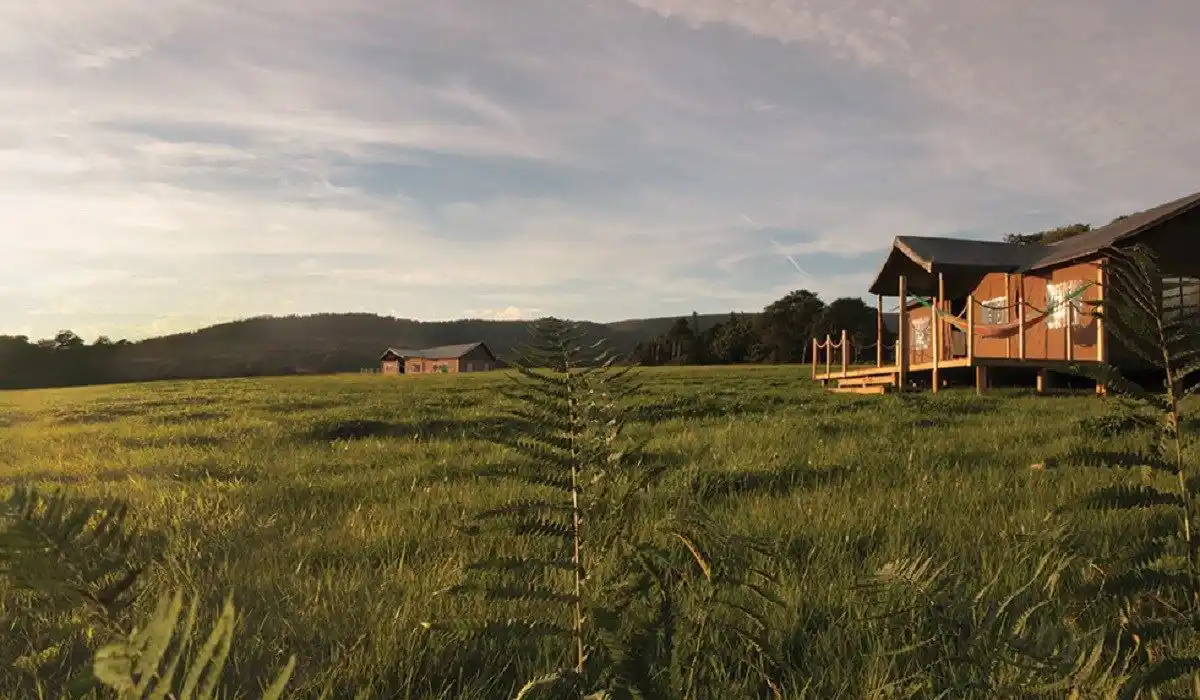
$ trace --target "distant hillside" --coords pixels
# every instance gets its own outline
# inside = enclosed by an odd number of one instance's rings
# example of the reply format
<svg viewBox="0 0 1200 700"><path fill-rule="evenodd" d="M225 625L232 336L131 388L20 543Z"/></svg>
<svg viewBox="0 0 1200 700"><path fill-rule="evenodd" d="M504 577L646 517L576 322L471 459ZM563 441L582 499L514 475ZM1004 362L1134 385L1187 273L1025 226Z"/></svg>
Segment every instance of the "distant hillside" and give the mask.
<svg viewBox="0 0 1200 700"><path fill-rule="evenodd" d="M361 313L276 317L259 317L215 325L192 332L153 338L113 348L110 359L117 381L140 381L154 378L243 376L354 371L378 366L378 356L388 347L423 347L479 341L485 342L500 358L511 357L516 347L528 340L528 321L463 320L440 322L426 322ZM628 354L638 343L666 333L678 317L625 320L606 324L582 321L583 328L592 338L608 338L613 349ZM701 331L729 318L728 314L707 314L697 316Z"/></svg>

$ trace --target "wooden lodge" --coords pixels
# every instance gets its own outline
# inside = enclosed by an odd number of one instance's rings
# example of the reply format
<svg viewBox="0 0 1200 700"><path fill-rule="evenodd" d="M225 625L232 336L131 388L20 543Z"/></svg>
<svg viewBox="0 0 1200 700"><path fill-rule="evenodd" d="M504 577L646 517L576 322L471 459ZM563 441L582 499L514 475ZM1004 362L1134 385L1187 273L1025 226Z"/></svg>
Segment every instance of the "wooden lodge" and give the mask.
<svg viewBox="0 0 1200 700"><path fill-rule="evenodd" d="M500 361L483 342L465 344L450 345L424 349L403 349L389 348L380 358L382 374L392 375L405 374L451 373L487 371L500 367Z"/></svg>
<svg viewBox="0 0 1200 700"><path fill-rule="evenodd" d="M1125 352L1106 332L1101 319L1092 317L1090 303L1105 298L1103 250L1141 243L1155 253L1163 277L1164 313L1200 312L1200 192L1051 244L1025 244L927 237L898 236L869 291L879 300L875 366L852 366L848 334L812 340L812 377L839 392L872 393L928 387L934 392L953 381L973 382L980 393L989 386L989 375L1035 382L1039 393L1072 363L1106 362L1123 369L1138 364L1132 353ZM883 297L898 297L898 323L891 354L885 351Z"/></svg>

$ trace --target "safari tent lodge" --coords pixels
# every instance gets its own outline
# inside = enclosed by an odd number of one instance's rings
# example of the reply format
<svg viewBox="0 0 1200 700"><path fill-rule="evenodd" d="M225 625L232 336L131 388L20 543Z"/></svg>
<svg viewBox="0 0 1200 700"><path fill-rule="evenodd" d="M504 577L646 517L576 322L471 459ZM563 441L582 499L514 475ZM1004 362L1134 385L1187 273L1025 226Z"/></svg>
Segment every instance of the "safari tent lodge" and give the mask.
<svg viewBox="0 0 1200 700"><path fill-rule="evenodd" d="M1163 277L1164 313L1194 313L1200 311L1200 192L1051 244L1028 244L913 236L897 236L869 291L878 299L878 327L874 367L850 366L851 349L845 331L839 336L812 339L812 377L840 392L875 393L926 386L935 392L950 381L973 380L980 393L988 387L990 373L1034 380L1040 393L1072 363L1106 362L1122 368L1136 361L1106 333L1102 319L1092 317L1090 302L1104 299L1104 251L1140 243L1156 255ZM898 320L892 353L885 352L883 297L898 297Z"/></svg>

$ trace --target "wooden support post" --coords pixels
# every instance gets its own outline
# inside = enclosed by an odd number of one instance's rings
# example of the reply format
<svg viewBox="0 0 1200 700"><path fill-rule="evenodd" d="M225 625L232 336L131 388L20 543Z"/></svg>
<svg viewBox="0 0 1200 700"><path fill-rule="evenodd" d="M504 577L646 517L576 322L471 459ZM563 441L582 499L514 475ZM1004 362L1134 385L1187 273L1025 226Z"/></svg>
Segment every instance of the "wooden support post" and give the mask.
<svg viewBox="0 0 1200 700"><path fill-rule="evenodd" d="M988 390L988 369L986 365L975 366L975 377L976 393L982 395Z"/></svg>
<svg viewBox="0 0 1200 700"><path fill-rule="evenodd" d="M1005 306L1011 307L1011 300L1013 296L1012 291L1012 277L1011 273L1005 273L1005 295L1004 300ZM1005 358L1011 358L1012 354L1012 340L1010 335L1005 337ZM1008 321L1008 311L1006 311L1004 318Z"/></svg>
<svg viewBox="0 0 1200 700"><path fill-rule="evenodd" d="M900 275L898 283L898 294L900 302L899 309L899 322L896 346L897 390L902 392L906 390L909 361L908 342L909 331L908 326L909 321L907 310L907 285L905 275Z"/></svg>
<svg viewBox="0 0 1200 700"><path fill-rule="evenodd" d="M849 360L849 342L847 332L844 328L841 332L841 339L840 343L842 352L842 358L841 362L842 368L842 375L845 376L848 370Z"/></svg>
<svg viewBox="0 0 1200 700"><path fill-rule="evenodd" d="M1036 386L1036 393L1040 395L1045 393L1049 387L1049 370L1042 368L1038 370Z"/></svg>
<svg viewBox="0 0 1200 700"><path fill-rule="evenodd" d="M932 347L933 351L932 364L932 376L931 380L932 392L936 394L940 388L940 371L939 367L942 350L941 342L942 338L941 328L942 324L941 311L942 301L944 297L944 282L943 273L939 272L937 296L930 311L931 317Z"/></svg>
<svg viewBox="0 0 1200 700"><path fill-rule="evenodd" d="M1018 292L1017 296L1018 312L1018 358L1022 360L1026 359L1026 326L1025 322L1026 316L1025 293L1025 276L1021 273L1018 280Z"/></svg>
<svg viewBox="0 0 1200 700"><path fill-rule="evenodd" d="M830 334L826 334L825 341L825 373L827 378L831 371L831 357L832 353L831 338Z"/></svg>
<svg viewBox="0 0 1200 700"><path fill-rule="evenodd" d="M1074 320L1074 305L1072 301L1068 300L1066 306L1066 325L1064 334L1065 340L1065 359L1069 362L1074 360L1074 336L1073 332Z"/></svg>
<svg viewBox="0 0 1200 700"><path fill-rule="evenodd" d="M884 328L883 305L883 297L881 294L877 296L877 332L876 355L876 367L883 367L884 347Z"/></svg>
<svg viewBox="0 0 1200 700"><path fill-rule="evenodd" d="M817 375L818 353L818 342L815 336L812 340L812 354L811 358L812 368L812 377L815 381Z"/></svg>
<svg viewBox="0 0 1200 700"><path fill-rule="evenodd" d="M1103 318L1096 317L1095 321L1096 327L1096 360L1101 363L1107 363L1107 348ZM1107 301L1105 287L1105 260L1101 260L1098 266L1097 275L1097 301ZM1096 393L1103 396L1107 395L1107 386L1099 381L1096 386Z"/></svg>
<svg viewBox="0 0 1200 700"><path fill-rule="evenodd" d="M973 362L974 358L975 315L975 300L973 294L967 296L966 321L967 326L965 343L966 345L966 354L969 364Z"/></svg>

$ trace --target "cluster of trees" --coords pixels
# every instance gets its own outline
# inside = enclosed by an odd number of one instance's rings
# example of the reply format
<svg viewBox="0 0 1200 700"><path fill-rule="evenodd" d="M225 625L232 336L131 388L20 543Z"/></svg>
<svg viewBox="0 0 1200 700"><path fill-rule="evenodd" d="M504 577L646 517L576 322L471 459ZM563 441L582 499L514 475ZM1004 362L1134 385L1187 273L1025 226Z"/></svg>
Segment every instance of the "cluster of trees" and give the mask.
<svg viewBox="0 0 1200 700"><path fill-rule="evenodd" d="M0 336L0 388L20 388L87 384L108 373L117 354L130 345L128 340L112 341L103 335L90 345L72 331L64 330L53 337L32 342L27 336Z"/></svg>
<svg viewBox="0 0 1200 700"><path fill-rule="evenodd" d="M1034 233L1017 233L1007 234L1004 238L1005 242L1028 245L1033 244L1053 244L1080 234L1091 231L1093 227L1089 224L1081 223L1075 223ZM1113 219L1112 223L1126 219L1130 215L1122 215Z"/></svg>
<svg viewBox="0 0 1200 700"><path fill-rule="evenodd" d="M877 311L857 298L839 298L827 304L814 293L801 288L768 305L760 314L731 314L727 320L704 328L697 317L677 319L666 333L637 344L630 359L642 365L766 363L802 363L810 360L812 338L847 331L854 357L873 356L877 335ZM885 343L894 342L885 328Z"/></svg>
<svg viewBox="0 0 1200 700"><path fill-rule="evenodd" d="M68 329L51 338L33 341L26 336L0 336L0 389L30 388L157 380L345 372L377 367L379 357L387 347L424 347L481 340L502 358L529 340L529 322L472 320L424 322L365 314L318 314L309 316L261 317L226 323L191 332L133 342L102 337L90 344ZM849 330L855 350L866 353L876 337L876 312L858 299L840 299L828 304L806 289L784 296L757 314L694 315L691 319L660 318L632 320L610 324L582 323L589 340L605 338L614 350L644 364L717 364L751 362L785 363L807 361L812 336Z"/></svg>

